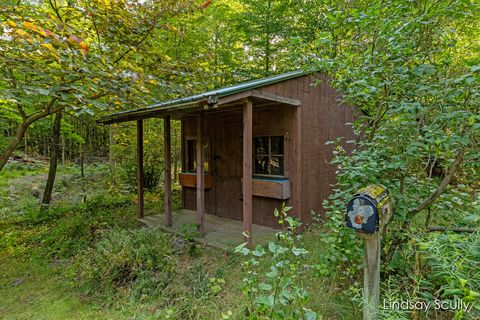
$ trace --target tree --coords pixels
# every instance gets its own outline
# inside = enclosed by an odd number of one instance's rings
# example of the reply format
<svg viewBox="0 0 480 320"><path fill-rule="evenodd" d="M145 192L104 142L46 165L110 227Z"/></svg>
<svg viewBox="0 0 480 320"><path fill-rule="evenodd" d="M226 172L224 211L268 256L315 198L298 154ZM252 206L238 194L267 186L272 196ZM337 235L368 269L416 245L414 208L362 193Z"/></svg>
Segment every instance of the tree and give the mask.
<svg viewBox="0 0 480 320"><path fill-rule="evenodd" d="M162 20L175 13L180 13L192 6L189 1L178 3L174 1L155 2L151 1L105 1L87 0L77 4L70 1L50 1L46 4L33 2L22 5L5 6L0 12L4 31L1 38L0 69L4 76L0 81L0 116L18 123L15 134L0 155L0 170L4 167L9 157L18 146L32 123L61 111L92 114L96 111L111 110L127 105L131 107L147 104L149 99L147 86L154 86L156 82L148 84L141 69L128 59L142 44L155 29L161 27Z"/></svg>
<svg viewBox="0 0 480 320"><path fill-rule="evenodd" d="M480 54L474 40L480 29L480 25L475 17L479 15L480 5L474 1L372 1L356 3L333 12L332 26L336 31L337 39L330 32L322 35L323 43L335 43L336 51L318 63L322 68L329 71L345 102L361 109L365 115L356 123L356 130L362 138L350 156L338 148L335 162L339 168L339 183L328 206L334 216L344 212L339 206L360 187L370 183L382 183L388 187L394 199L395 215L391 230L385 241L388 250L387 261L391 259L401 244L407 242L418 227L427 227L432 218L428 213L425 222L418 220L418 214L433 209L436 222L459 223L475 210L467 205L473 202L474 190L478 190L480 123L480 64ZM347 234L343 233L343 241L350 241ZM341 247L349 247L345 242L339 242ZM335 217L338 229L340 221Z"/></svg>
<svg viewBox="0 0 480 320"><path fill-rule="evenodd" d="M52 130L52 138L53 136L51 147L50 164L47 181L43 195L42 201L42 205L46 205L50 204L52 195L57 168L58 157L60 148L60 129L63 113L59 112L55 114L55 118Z"/></svg>
<svg viewBox="0 0 480 320"><path fill-rule="evenodd" d="M286 69L290 70L296 67L288 60L291 47L292 41L296 36L296 31L297 25L295 20L298 16L295 11L299 8L297 1L261 0L247 0L241 2L242 8L237 15L237 20L238 28L244 32L242 39L244 50L246 51L250 61L247 65L248 67L261 68L260 74L264 76L280 72Z"/></svg>

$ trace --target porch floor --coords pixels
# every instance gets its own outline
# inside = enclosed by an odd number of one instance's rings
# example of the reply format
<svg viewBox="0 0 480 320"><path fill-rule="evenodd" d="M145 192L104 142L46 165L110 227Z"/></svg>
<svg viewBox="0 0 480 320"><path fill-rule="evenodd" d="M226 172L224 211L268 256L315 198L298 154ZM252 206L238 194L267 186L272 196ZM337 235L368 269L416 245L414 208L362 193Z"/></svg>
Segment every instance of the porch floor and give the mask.
<svg viewBox="0 0 480 320"><path fill-rule="evenodd" d="M204 237L196 237L194 241L210 246L224 250L231 249L245 241L242 234L243 226L244 222L205 213L205 233ZM183 225L191 225L196 223L196 211L185 209L180 209L172 212L173 225L170 227L165 226L165 215L161 214L148 216L138 220L147 225L158 227L168 232L181 235ZM254 244L265 244L270 240L274 240L277 230L267 227L253 224L253 232L252 239Z"/></svg>

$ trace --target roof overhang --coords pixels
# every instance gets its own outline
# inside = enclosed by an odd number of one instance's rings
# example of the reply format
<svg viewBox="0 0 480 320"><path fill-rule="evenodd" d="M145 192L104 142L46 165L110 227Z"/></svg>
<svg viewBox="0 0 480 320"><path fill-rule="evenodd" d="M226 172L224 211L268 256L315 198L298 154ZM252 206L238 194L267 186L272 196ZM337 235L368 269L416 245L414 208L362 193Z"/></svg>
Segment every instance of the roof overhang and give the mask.
<svg viewBox="0 0 480 320"><path fill-rule="evenodd" d="M149 107L110 115L101 118L98 122L104 124L109 124L132 121L146 118L161 117L169 115L180 118L183 116L188 116L189 113L206 112L215 112L227 110L231 107L243 104L249 99L253 100L253 105L257 107L276 105L297 107L301 105L301 101L285 97L270 93L261 92L257 90L249 90L218 98L210 97L188 102L180 103L169 106Z"/></svg>
<svg viewBox="0 0 480 320"><path fill-rule="evenodd" d="M143 108L115 113L101 118L98 123L108 124L131 121L147 118L160 117L167 115L180 118L186 116L190 113L205 111L215 112L216 111L226 111L229 107L242 104L249 98L253 101L254 106L280 105L289 106L301 106L301 101L285 97L270 93L260 92L258 88L306 75L312 72L301 70L280 74L279 75L251 81L220 89L206 92L202 94L172 100L156 104Z"/></svg>

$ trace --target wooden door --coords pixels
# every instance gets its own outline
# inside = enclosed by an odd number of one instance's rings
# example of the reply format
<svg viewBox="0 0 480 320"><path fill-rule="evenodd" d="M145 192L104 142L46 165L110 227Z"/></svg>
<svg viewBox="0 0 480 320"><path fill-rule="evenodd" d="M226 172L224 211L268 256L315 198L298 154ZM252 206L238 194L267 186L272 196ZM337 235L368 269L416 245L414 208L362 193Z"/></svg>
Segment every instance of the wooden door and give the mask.
<svg viewBox="0 0 480 320"><path fill-rule="evenodd" d="M216 215L233 219L242 220L242 187L241 183L242 171L242 120L241 115L228 115L218 117L215 122L215 134L212 138L212 149L213 169L215 189L215 209Z"/></svg>

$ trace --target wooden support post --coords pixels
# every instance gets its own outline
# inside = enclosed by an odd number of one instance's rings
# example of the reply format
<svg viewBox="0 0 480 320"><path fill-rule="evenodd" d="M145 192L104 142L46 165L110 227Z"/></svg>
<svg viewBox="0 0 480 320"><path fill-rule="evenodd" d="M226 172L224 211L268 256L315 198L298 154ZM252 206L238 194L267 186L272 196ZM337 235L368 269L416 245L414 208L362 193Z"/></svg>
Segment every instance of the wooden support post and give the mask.
<svg viewBox="0 0 480 320"><path fill-rule="evenodd" d="M302 224L306 222L304 218L303 208L302 193L303 180L302 176L302 122L301 105L295 108L293 120L293 177L293 209L299 219L301 220Z"/></svg>
<svg viewBox="0 0 480 320"><path fill-rule="evenodd" d="M170 116L166 115L163 120L164 122L164 163L165 167L164 172L164 182L165 202L165 206L166 226L172 226L172 205L171 182L171 125Z"/></svg>
<svg viewBox="0 0 480 320"><path fill-rule="evenodd" d="M201 113L197 115L196 122L196 134L197 138L196 145L196 172L197 186L196 190L197 220L199 233L203 236L205 233L204 220L205 216L204 203L204 178L204 152L203 143L202 126L203 122L202 118L203 118Z"/></svg>
<svg viewBox="0 0 480 320"><path fill-rule="evenodd" d="M373 234L361 234L365 241L365 266L364 271L363 314L363 320L377 320L379 315L378 314L379 296L380 288L380 264L381 242L381 232L377 232Z"/></svg>
<svg viewBox="0 0 480 320"><path fill-rule="evenodd" d="M143 157L143 119L137 120L137 179L137 218L143 218L144 214L144 187L143 189L144 180Z"/></svg>
<svg viewBox="0 0 480 320"><path fill-rule="evenodd" d="M253 135L252 131L253 113L253 107L252 102L249 98L244 106L243 113L243 177L242 181L243 201L243 227L244 231L248 236L246 240L251 247L253 242L252 237L252 175L253 173L252 168L253 156L252 151Z"/></svg>

